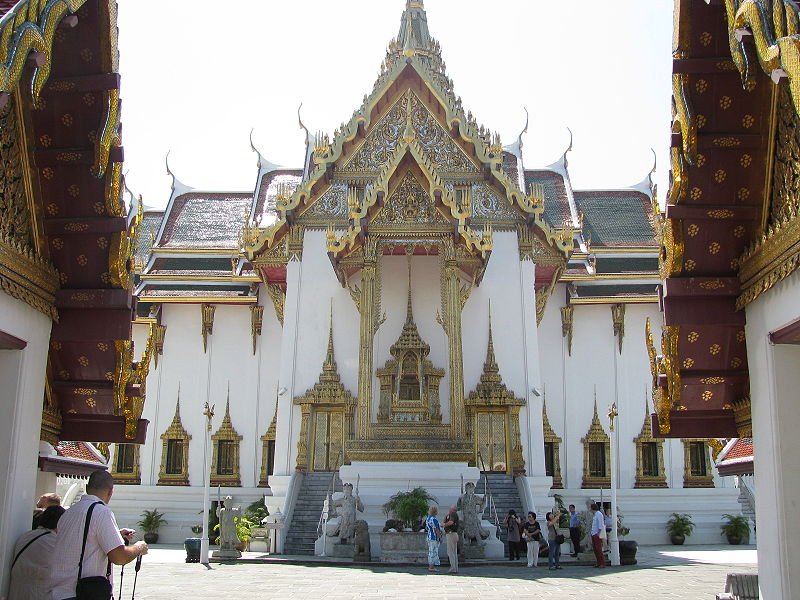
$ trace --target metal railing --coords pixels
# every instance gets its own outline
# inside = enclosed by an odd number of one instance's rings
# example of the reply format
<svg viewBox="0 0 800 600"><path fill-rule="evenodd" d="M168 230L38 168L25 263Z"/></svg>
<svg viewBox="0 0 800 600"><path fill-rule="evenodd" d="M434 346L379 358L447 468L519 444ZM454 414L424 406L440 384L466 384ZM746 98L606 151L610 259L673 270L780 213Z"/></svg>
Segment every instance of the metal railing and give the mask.
<svg viewBox="0 0 800 600"><path fill-rule="evenodd" d="M482 456L478 452L478 457L480 461L482 472L484 476L484 482L485 486L484 493L484 497L485 507L487 503L486 500L488 499L489 514L490 520L493 513L494 517L495 526L499 528L500 524L496 507L489 483L488 473L485 466Z"/></svg>
<svg viewBox="0 0 800 600"><path fill-rule="evenodd" d="M336 478L338 474L338 470L343 459L343 450L340 451L335 463L336 466L332 472L326 492L320 517L318 521L317 532L318 537L323 536L326 532L329 513L332 501L332 495L334 491ZM323 544L323 557L325 554L325 549Z"/></svg>

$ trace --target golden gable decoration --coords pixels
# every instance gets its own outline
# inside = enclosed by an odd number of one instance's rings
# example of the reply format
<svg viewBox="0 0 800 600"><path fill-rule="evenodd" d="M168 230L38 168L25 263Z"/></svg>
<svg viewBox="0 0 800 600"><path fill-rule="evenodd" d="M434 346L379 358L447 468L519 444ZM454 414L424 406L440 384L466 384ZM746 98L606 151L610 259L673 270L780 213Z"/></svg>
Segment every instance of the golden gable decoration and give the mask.
<svg viewBox="0 0 800 600"><path fill-rule="evenodd" d="M243 438L233 427L229 411L230 405L230 395L228 390L225 415L221 425L215 434L211 436L213 450L212 452L211 477L210 481L211 485L234 487L241 487L240 470L240 443Z"/></svg>
<svg viewBox="0 0 800 600"><path fill-rule="evenodd" d="M293 403L301 407L302 414L300 435L298 440L296 469L301 470L313 470L328 471L337 469L344 462L345 452L345 441L350 438L352 418L357 399L342 385L335 360L333 339L332 318L331 314L327 352L318 382L302 396L295 398Z"/></svg>
<svg viewBox="0 0 800 600"><path fill-rule="evenodd" d="M585 437L581 439L584 449L584 458L582 488L610 488L610 440L599 419L597 408L596 392L595 395L593 416L590 427Z"/></svg>
<svg viewBox="0 0 800 600"><path fill-rule="evenodd" d="M542 417L544 442L545 446L545 454L546 456L548 443L552 449L552 474L546 473L552 476L553 480L552 488L559 489L563 489L563 484L560 465L560 446L562 439L556 435L550 424L547 412L546 403L546 395L543 399Z"/></svg>
<svg viewBox="0 0 800 600"><path fill-rule="evenodd" d="M509 473L522 474L525 470L519 426L519 412L525 401L515 396L502 381L494 351L490 310L487 352L482 373L478 384L465 400L468 423L472 423L473 435L475 441L476 463L490 470L504 470Z"/></svg>
<svg viewBox="0 0 800 600"><path fill-rule="evenodd" d="M649 409L649 402L646 401L645 417L640 434L633 440L636 447L636 471L634 488L667 488L663 450L664 438L655 439L652 434L652 422Z"/></svg>
<svg viewBox="0 0 800 600"><path fill-rule="evenodd" d="M684 488L711 488L715 487L713 477L713 473L708 444L706 439L682 439L684 450Z"/></svg>
<svg viewBox="0 0 800 600"><path fill-rule="evenodd" d="M274 459L274 450L276 435L277 404L275 408L275 413L265 434L259 438L262 443L262 448L261 467L258 487L269 487L270 464Z"/></svg>
<svg viewBox="0 0 800 600"><path fill-rule="evenodd" d="M140 452L141 446L138 444L121 444L117 443L114 448L114 456L111 462L111 474L113 475L115 485L138 485L141 483L140 460Z"/></svg>
<svg viewBox="0 0 800 600"><path fill-rule="evenodd" d="M179 387L174 418L169 427L160 437L162 441L162 448L161 463L159 473L158 485L189 486L188 466L189 444L191 437L184 428L180 415L180 389Z"/></svg>

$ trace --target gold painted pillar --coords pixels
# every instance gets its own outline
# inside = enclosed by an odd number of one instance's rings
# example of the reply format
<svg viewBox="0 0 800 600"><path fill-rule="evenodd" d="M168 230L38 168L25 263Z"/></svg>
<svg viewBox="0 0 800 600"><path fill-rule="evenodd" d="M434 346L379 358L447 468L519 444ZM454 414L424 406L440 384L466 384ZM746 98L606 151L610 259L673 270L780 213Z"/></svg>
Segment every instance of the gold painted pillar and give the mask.
<svg viewBox="0 0 800 600"><path fill-rule="evenodd" d="M444 320L443 325L448 338L450 384L450 398L451 438L456 439L463 439L466 435L466 421L464 397L462 335L461 324L461 304L460 295L461 285L458 266L455 257L455 249L452 241L448 239L442 245L442 305Z"/></svg>
<svg viewBox="0 0 800 600"><path fill-rule="evenodd" d="M376 298L377 256L377 239L369 237L364 246L364 262L361 272L361 286L359 306L360 310L360 333L358 390L356 424L356 438L361 440L368 439L371 417L372 395L372 379L374 356L374 338L378 323L377 313L380 301Z"/></svg>

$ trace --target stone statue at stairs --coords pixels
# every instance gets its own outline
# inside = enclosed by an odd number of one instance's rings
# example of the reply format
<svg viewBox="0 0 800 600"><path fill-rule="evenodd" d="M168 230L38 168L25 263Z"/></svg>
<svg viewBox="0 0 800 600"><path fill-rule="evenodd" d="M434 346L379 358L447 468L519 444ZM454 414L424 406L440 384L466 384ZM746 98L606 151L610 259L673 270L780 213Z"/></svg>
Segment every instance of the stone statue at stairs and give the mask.
<svg viewBox="0 0 800 600"><path fill-rule="evenodd" d="M485 497L475 494L475 484L471 482L466 483L463 495L458 499L457 508L463 513L463 533L464 543L482 545L484 540L489 537L489 532L480 524L485 503Z"/></svg>
<svg viewBox="0 0 800 600"><path fill-rule="evenodd" d="M358 496L353 494L353 485L349 483L343 484L343 495L334 501L334 505L337 509L337 523L330 522L327 535L331 537L338 537L341 544L352 544L355 531L356 511L363 512L364 508L363 504Z"/></svg>
<svg viewBox="0 0 800 600"><path fill-rule="evenodd" d="M240 506L233 506L233 500L231 496L225 496L224 506L217 508L216 513L219 519L220 530L219 539L220 549L214 553L214 556L226 558L237 558L242 555L237 548L241 543L238 537L234 519L240 515Z"/></svg>

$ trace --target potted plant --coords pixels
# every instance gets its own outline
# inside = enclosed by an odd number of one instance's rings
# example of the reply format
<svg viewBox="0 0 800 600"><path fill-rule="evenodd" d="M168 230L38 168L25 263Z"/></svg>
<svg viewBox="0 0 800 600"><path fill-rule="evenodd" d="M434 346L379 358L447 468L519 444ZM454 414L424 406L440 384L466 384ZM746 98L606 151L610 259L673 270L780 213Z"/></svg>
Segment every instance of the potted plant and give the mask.
<svg viewBox="0 0 800 600"><path fill-rule="evenodd" d="M721 534L726 536L730 545L740 545L749 535L750 530L747 518L743 515L738 515L724 514L723 517L726 521L721 527Z"/></svg>
<svg viewBox="0 0 800 600"><path fill-rule="evenodd" d="M190 527L193 534L198 535L202 534L202 525L195 525Z"/></svg>
<svg viewBox="0 0 800 600"><path fill-rule="evenodd" d="M439 502L434 498L423 487L418 487L408 492L399 492L390 497L389 501L384 504L382 508L387 517L391 515L396 519L402 521L405 528L414 531L419 531L421 522L427 514L430 502Z"/></svg>
<svg viewBox="0 0 800 600"><path fill-rule="evenodd" d="M673 545L682 545L686 537L691 535L695 527L690 515L686 514L681 514L673 512L666 524L666 529L670 537L670 540Z"/></svg>
<svg viewBox="0 0 800 600"><path fill-rule="evenodd" d="M144 541L149 544L157 543L158 539L158 531L161 526L169 523L163 519L164 513L159 513L157 509L152 510L145 510L141 515L142 519L138 523L138 525L144 533Z"/></svg>

